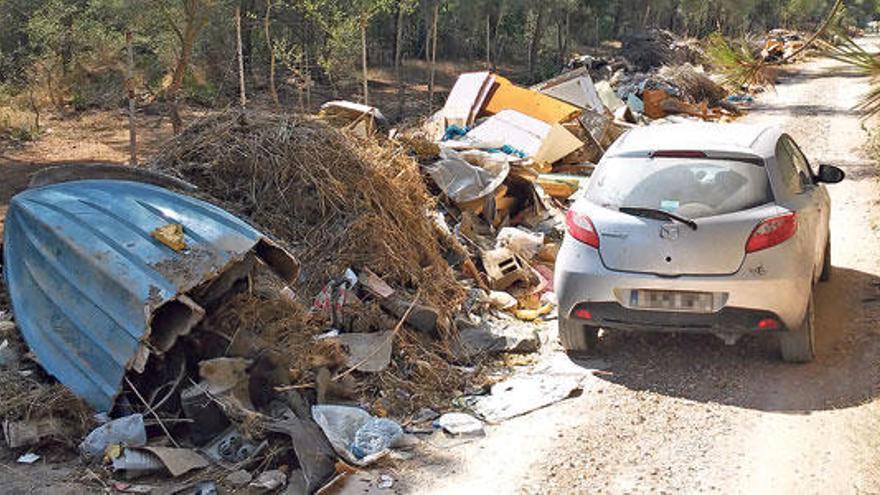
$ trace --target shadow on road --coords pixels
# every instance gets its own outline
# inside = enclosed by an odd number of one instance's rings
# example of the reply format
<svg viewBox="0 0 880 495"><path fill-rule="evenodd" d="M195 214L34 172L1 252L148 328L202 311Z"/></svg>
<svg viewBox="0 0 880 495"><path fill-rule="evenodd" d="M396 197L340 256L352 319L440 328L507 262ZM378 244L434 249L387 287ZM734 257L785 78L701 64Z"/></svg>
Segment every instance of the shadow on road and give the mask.
<svg viewBox="0 0 880 495"><path fill-rule="evenodd" d="M877 387L880 358L880 277L847 268L835 268L832 280L817 287L817 358L813 363L797 365L781 362L776 339L771 335L743 337L735 346L727 346L713 335L701 335L610 332L603 334L597 352L611 366L600 378L636 391L645 391L700 402L712 402L745 408L767 411L802 412L853 407L880 395Z"/></svg>

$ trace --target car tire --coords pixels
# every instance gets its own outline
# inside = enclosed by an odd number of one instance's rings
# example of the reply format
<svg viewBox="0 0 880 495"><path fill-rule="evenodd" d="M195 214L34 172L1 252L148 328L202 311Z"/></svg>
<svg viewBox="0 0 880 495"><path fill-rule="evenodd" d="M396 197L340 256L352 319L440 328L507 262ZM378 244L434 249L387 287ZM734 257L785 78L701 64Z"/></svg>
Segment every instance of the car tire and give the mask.
<svg viewBox="0 0 880 495"><path fill-rule="evenodd" d="M784 361L792 363L804 363L811 362L815 356L815 318L813 296L811 293L804 321L799 327L790 329L779 335L780 351Z"/></svg>
<svg viewBox="0 0 880 495"><path fill-rule="evenodd" d="M595 349L598 343L598 334L599 328L586 325L577 320L566 318L559 318L558 322L559 334L559 340L565 350L572 352L581 352Z"/></svg>
<svg viewBox="0 0 880 495"><path fill-rule="evenodd" d="M830 280L831 276L832 269L831 258L831 247L830 232L829 234L829 238L826 244L825 252L824 254L822 270L819 279L820 282L826 282Z"/></svg>

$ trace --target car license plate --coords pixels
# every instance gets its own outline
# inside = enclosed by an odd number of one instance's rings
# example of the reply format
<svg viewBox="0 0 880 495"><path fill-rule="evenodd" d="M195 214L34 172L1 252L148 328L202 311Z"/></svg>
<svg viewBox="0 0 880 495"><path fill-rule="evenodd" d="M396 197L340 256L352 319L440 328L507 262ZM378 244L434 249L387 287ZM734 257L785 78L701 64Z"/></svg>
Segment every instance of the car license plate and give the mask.
<svg viewBox="0 0 880 495"><path fill-rule="evenodd" d="M714 307L713 293L681 291L643 290L631 290L631 306L640 309L646 309L670 311L695 312L712 312Z"/></svg>

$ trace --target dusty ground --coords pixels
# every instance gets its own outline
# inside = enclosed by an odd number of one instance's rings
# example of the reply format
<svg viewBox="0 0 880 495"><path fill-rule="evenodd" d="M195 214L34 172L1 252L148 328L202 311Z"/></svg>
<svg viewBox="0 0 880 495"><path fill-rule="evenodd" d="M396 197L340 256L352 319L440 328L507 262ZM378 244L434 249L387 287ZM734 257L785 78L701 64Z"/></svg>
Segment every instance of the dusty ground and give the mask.
<svg viewBox="0 0 880 495"><path fill-rule="evenodd" d="M877 406L870 404L880 393L880 232L877 213L880 208L877 168L862 150L868 137L858 118L849 111L866 87L867 81L848 72L838 63L815 59L781 80L775 91L765 94L745 122L782 124L814 162L839 164L849 173L846 182L832 187L833 280L818 287L818 359L809 365L781 364L774 339L749 338L730 348L715 337L619 334L606 335L586 368L605 363L607 369L590 373L583 395L490 428L486 438L453 447L426 448L425 456L402 474L409 492L421 493L879 493L873 478L880 454L866 437L876 435Z"/></svg>

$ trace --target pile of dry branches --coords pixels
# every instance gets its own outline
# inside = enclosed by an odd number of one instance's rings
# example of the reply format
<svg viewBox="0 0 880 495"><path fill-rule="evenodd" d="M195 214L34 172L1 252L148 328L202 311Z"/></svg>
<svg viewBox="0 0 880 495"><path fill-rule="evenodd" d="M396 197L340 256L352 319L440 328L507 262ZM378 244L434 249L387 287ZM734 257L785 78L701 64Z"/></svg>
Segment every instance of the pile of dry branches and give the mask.
<svg viewBox="0 0 880 495"><path fill-rule="evenodd" d="M194 124L166 146L151 166L194 183L213 202L239 215L288 244L303 265L303 278L295 289L304 303L317 294L321 287L348 267L372 269L396 289L421 291L423 301L443 312L450 310L461 302L464 293L441 254L442 249L437 230L427 215L435 202L426 190L417 165L401 147L356 139L311 118L256 112L228 112L208 117Z"/></svg>
<svg viewBox="0 0 880 495"><path fill-rule="evenodd" d="M685 99L692 103L707 102L709 106L715 106L727 96L727 92L723 87L716 83L703 72L698 70L690 64L682 64L684 65L666 66L661 67L657 74L659 78L680 89Z"/></svg>

